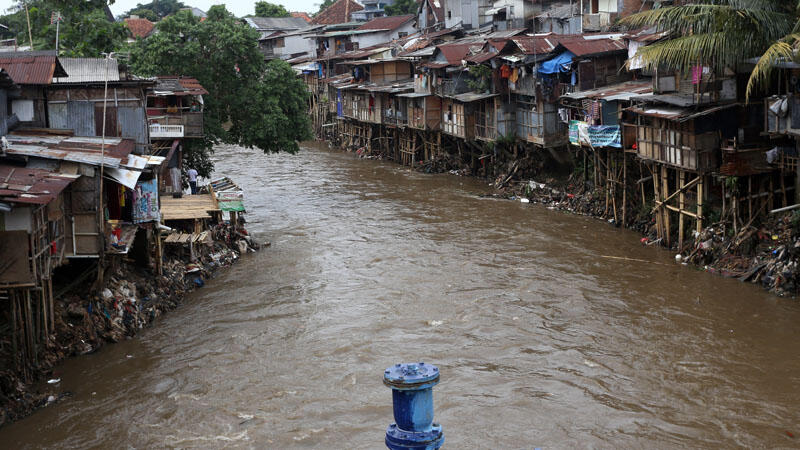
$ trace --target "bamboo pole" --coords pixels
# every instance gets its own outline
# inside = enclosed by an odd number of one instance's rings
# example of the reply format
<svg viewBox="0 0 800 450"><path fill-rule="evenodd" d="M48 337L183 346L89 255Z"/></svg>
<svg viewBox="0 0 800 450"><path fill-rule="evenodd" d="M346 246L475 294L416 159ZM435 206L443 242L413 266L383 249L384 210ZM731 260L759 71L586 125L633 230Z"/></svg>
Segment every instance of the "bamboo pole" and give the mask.
<svg viewBox="0 0 800 450"><path fill-rule="evenodd" d="M627 189L627 156L624 149L622 153L623 163L623 187L622 210L622 219L623 227L626 223Z"/></svg>
<svg viewBox="0 0 800 450"><path fill-rule="evenodd" d="M670 219L669 208L663 210L664 219L665 241L668 247L671 246L671 235ZM668 168L662 164L661 170L662 178L662 195L666 195L669 191L668 172Z"/></svg>
<svg viewBox="0 0 800 450"><path fill-rule="evenodd" d="M685 192L684 188L685 182L685 172L681 169L679 172L679 235L679 242L678 247L680 252L682 251L684 242L684 215L683 213L685 205Z"/></svg>
<svg viewBox="0 0 800 450"><path fill-rule="evenodd" d="M696 230L698 233L702 232L703 226L703 207L704 197L703 199L704 191L703 187L704 185L702 178L697 187L697 218Z"/></svg>

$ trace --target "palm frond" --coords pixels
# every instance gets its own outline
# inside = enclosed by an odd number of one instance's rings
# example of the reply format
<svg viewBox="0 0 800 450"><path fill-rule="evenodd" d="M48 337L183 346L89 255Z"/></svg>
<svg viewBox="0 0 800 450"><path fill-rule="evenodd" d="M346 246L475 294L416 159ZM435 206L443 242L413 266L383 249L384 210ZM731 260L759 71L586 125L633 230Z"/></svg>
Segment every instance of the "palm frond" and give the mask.
<svg viewBox="0 0 800 450"><path fill-rule="evenodd" d="M730 33L742 33L758 31L754 36L759 39L771 42L785 36L796 23L797 17L790 8L781 7L774 2L754 0L725 0L714 2L701 2L678 6L667 7L641 12L622 19L619 23L625 28L655 27L659 31L671 31L679 35L711 33L724 31Z"/></svg>
<svg viewBox="0 0 800 450"><path fill-rule="evenodd" d="M697 34L686 35L640 48L637 55L648 69L667 68L688 72L691 67L700 64L709 65L716 68L734 67L743 61L754 56L760 55L766 45L744 36L721 32Z"/></svg>
<svg viewBox="0 0 800 450"><path fill-rule="evenodd" d="M777 63L783 60L788 61L793 61L796 57L796 48L800 42L800 34L792 34L774 43L765 51L756 64L748 80L746 91L746 99L749 101L750 96L758 89L763 88L768 86L771 75Z"/></svg>

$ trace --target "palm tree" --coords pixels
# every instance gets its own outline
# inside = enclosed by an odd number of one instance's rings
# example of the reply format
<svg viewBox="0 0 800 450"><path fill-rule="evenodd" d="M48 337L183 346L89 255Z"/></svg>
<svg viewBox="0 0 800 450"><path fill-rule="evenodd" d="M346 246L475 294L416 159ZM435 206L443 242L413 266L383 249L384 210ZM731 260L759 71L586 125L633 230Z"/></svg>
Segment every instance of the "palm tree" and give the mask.
<svg viewBox="0 0 800 450"><path fill-rule="evenodd" d="M779 61L797 61L800 44L800 0L794 6L790 0L697 0L683 5L664 7L638 13L623 19L621 25L627 28L655 27L659 31L670 31L672 38L641 48L637 53L647 68L667 67L687 72L693 67L701 64L711 66L715 69L733 68L751 58L759 58L749 79L746 94L748 98L759 89L767 88L774 64Z"/></svg>

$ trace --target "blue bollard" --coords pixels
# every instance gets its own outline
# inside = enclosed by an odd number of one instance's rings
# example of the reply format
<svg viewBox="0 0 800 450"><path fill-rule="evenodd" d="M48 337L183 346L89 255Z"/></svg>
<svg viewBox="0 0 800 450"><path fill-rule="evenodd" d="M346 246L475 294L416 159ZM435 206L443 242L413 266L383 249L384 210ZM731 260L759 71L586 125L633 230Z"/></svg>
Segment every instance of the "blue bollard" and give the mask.
<svg viewBox="0 0 800 450"><path fill-rule="evenodd" d="M387 428L385 439L386 446L393 450L429 450L438 449L444 444L444 437L441 425L433 422L434 414L432 387L440 382L439 369L435 366L422 362L416 363L397 364L386 369L384 376L384 384L391 388L393 393L393 410L395 422Z"/></svg>

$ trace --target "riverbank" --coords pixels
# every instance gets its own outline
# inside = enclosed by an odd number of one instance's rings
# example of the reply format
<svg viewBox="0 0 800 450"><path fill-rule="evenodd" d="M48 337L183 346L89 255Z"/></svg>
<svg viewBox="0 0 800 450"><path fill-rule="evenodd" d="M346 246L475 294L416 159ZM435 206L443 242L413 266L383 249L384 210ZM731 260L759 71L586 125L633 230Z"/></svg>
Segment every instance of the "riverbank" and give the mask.
<svg viewBox="0 0 800 450"><path fill-rule="evenodd" d="M550 209L597 218L614 226L627 228L641 233L640 245L666 247L658 235L652 200L647 198L640 186L641 181L647 179L642 168L634 165L628 178L627 197L617 200L619 193L602 186L597 187L587 175L593 169L581 165L578 157L557 160L551 151L542 150L506 160L504 171L493 180L482 175L480 168L452 153L444 153L432 159L418 162L412 169L427 173L448 173L460 176L472 176L491 182L495 189L494 197L542 205ZM748 223L738 224L733 220L720 218L700 232L694 231L679 249L675 243L667 248L676 255L676 263L685 265L714 274L760 285L771 293L785 297L795 297L800 290L800 212L788 211L780 214L758 214ZM393 160L388 154L372 153L360 149L348 149L361 158Z"/></svg>
<svg viewBox="0 0 800 450"><path fill-rule="evenodd" d="M38 366L15 370L17 354L13 352L12 342L2 342L0 357L4 367L0 372L0 426L23 418L39 408L47 406L69 396L57 389L60 379L56 367L67 358L95 352L107 344L132 338L142 329L152 325L159 316L176 308L192 290L202 287L222 270L234 264L245 253L258 250L261 246L252 239L243 227L234 228L228 224L218 224L209 231L207 241L195 245L193 252L185 252L182 247L166 247L161 276L149 268L143 268L130 258L110 257L106 262L103 287L97 289L93 284L96 276L85 277L84 281L74 284L55 304L55 328L39 355ZM89 269L88 275L96 274L96 270Z"/></svg>

